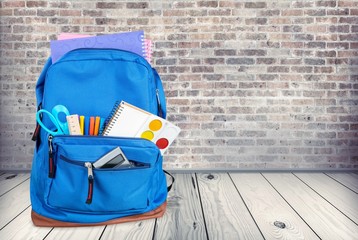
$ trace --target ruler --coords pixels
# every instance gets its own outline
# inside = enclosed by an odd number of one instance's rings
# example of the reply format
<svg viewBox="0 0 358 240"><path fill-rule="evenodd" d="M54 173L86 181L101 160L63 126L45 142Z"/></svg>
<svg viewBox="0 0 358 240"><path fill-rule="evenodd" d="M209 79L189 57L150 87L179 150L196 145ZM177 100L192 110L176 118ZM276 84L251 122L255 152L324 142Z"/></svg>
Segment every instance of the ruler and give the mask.
<svg viewBox="0 0 358 240"><path fill-rule="evenodd" d="M69 130L70 135L83 135L81 131L80 125L79 122L79 117L76 113L75 115L70 115L66 117Z"/></svg>

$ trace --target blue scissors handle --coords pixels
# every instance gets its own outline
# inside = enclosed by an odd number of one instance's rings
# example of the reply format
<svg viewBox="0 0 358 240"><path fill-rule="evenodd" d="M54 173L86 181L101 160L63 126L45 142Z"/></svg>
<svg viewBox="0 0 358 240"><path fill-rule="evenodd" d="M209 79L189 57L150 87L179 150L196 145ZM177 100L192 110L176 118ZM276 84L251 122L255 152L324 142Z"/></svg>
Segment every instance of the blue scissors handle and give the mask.
<svg viewBox="0 0 358 240"><path fill-rule="evenodd" d="M54 116L49 112L46 110L42 109L37 112L36 117L38 124L46 131L52 135L59 135L64 134L64 133L58 123ZM45 126L41 120L40 114L47 114L49 117L51 121L55 126L57 128L57 132L55 132L49 129Z"/></svg>
<svg viewBox="0 0 358 240"><path fill-rule="evenodd" d="M52 135L56 135L69 134L69 132L67 122L61 122L59 118L59 114L63 112L66 116L70 116L69 112L65 106L61 105L57 105L52 109L52 113L44 109L39 110L36 115L36 119L40 126L46 131ZM53 123L57 130L56 132L49 129L44 125L41 119L41 114L47 114L51 121Z"/></svg>
<svg viewBox="0 0 358 240"><path fill-rule="evenodd" d="M63 113L64 114L67 116L71 115L70 114L68 110L65 106L61 105L56 105L52 110L52 114L55 118L57 121L57 122L61 129L64 134L69 134L69 131L67 122L65 119L65 122L62 122L59 117L59 114Z"/></svg>

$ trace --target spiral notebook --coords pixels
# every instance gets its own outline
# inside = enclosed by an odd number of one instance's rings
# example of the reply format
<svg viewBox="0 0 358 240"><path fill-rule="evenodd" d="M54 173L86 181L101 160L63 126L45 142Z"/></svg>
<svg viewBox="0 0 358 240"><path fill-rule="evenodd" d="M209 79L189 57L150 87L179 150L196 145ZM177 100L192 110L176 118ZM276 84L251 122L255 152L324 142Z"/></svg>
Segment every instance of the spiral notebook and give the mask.
<svg viewBox="0 0 358 240"><path fill-rule="evenodd" d="M128 32L95 36L82 36L78 34L60 34L58 38L63 40L54 40L50 42L52 64L59 60L63 55L72 50L82 48L109 48L125 50L133 52L146 58L149 63L152 56L152 43L149 39L144 39L144 31L135 31L133 32Z"/></svg>
<svg viewBox="0 0 358 240"><path fill-rule="evenodd" d="M162 154L166 151L170 144L173 142L180 132L180 128L166 120L143 110L126 102L123 101L115 105L107 123L101 135L107 136L128 137L137 137L146 139L151 141L157 145L160 150Z"/></svg>

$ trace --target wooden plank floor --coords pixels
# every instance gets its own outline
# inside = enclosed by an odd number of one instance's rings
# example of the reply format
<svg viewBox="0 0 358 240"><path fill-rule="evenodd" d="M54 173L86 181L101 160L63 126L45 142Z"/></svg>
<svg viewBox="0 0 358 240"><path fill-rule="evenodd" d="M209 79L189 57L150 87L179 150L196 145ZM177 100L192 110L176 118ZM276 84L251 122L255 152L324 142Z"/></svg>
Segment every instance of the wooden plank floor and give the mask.
<svg viewBox="0 0 358 240"><path fill-rule="evenodd" d="M351 172L307 173L300 172L288 173L199 173L175 174L176 180L173 188L168 197L168 208L163 218L113 225L94 227L68 228L41 228L33 226L30 217L31 207L29 197L29 174L17 174L0 172L0 240L15 239L54 239L58 240L81 239L171 239L175 240L222 239L310 239L345 240L358 239L358 174Z"/></svg>

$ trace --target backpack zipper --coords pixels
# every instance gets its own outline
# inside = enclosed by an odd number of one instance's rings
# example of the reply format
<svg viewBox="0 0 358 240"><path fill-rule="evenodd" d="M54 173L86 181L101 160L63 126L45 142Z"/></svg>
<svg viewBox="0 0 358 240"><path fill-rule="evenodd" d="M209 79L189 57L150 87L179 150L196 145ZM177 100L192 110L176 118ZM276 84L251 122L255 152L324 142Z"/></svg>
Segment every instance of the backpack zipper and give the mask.
<svg viewBox="0 0 358 240"><path fill-rule="evenodd" d="M54 178L55 174L55 170L53 154L53 148L52 144L53 136L51 135L50 134L48 138L49 152L49 170L48 177L50 178Z"/></svg>
<svg viewBox="0 0 358 240"><path fill-rule="evenodd" d="M104 51L102 52L109 51L123 52L134 55L143 59L144 61L145 59L146 65L150 65L150 64L146 59L146 58L139 54L131 51L121 49L111 48L88 48L84 47L86 48L79 48L71 50L67 52L63 55L54 63L52 65L56 64L60 62L63 62L63 58L65 58L65 56L73 54L78 54L75 52L78 52L85 51L87 55L93 54L93 51ZM143 65L145 64L141 63L139 64Z"/></svg>
<svg viewBox="0 0 358 240"><path fill-rule="evenodd" d="M86 204L90 204L92 203L93 193L94 176L93 174L92 163L88 162L85 162L84 166L87 168L88 172L88 192L86 202Z"/></svg>
<svg viewBox="0 0 358 240"><path fill-rule="evenodd" d="M36 121L36 127L33 133L32 140L33 141L37 141L39 134L40 130L40 126ZM37 109L37 111L41 110L42 108L42 103L40 103Z"/></svg>

